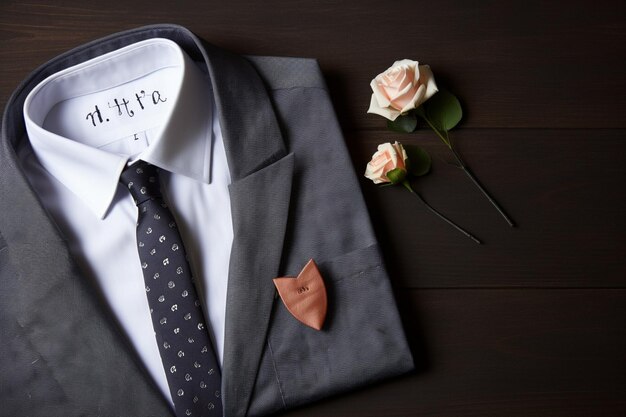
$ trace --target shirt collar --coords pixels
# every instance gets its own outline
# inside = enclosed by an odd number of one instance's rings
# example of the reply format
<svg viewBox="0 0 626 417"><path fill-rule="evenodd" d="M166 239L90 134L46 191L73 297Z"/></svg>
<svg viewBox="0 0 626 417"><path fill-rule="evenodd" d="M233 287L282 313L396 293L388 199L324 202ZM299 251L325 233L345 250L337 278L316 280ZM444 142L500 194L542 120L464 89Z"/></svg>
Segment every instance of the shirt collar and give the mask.
<svg viewBox="0 0 626 417"><path fill-rule="evenodd" d="M210 179L211 143L213 108L211 86L206 76L175 42L165 39L155 38L136 43L65 69L46 78L31 91L24 103L25 124L32 148L42 166L53 176L79 197L100 218L104 218L113 200L121 173L131 156L106 151L60 135L43 128L45 118L57 103L108 87L122 84L165 66L179 69L173 79L173 95L166 98L173 101L170 112L164 116L161 125L152 131L153 137L149 146L137 155L133 155L132 159L142 159L163 169L207 183Z"/></svg>

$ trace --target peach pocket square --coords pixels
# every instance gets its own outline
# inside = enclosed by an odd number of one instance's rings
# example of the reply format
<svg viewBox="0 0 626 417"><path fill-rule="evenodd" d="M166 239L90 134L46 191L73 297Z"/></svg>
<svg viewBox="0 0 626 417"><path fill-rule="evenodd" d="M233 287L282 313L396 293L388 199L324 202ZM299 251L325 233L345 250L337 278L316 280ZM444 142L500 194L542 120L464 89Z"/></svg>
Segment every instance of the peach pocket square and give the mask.
<svg viewBox="0 0 626 417"><path fill-rule="evenodd" d="M315 263L312 258L300 272L297 277L281 277L273 279L274 283L283 302L288 311L298 320L304 324L316 330L321 330L326 316L327 308L327 296L324 281Z"/></svg>

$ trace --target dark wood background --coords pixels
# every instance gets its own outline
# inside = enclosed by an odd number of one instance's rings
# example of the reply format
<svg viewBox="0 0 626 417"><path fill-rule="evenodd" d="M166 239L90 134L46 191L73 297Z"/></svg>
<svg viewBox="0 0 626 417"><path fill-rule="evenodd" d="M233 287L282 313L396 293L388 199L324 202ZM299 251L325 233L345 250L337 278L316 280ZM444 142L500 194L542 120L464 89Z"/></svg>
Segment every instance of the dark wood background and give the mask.
<svg viewBox="0 0 626 417"><path fill-rule="evenodd" d="M363 178L361 186L382 245L419 370L411 375L288 413L289 417L322 416L626 416L626 187L626 52L626 3L622 1L469 1L459 0L374 2L367 0L321 1L199 1L57 0L48 2L0 0L0 101L5 102L14 88L32 69L65 50L110 33L147 24L168 22L182 24L217 46L247 54L315 57L321 62L357 173L361 174L377 143L396 140L421 145L434 155L433 172L415 185L427 200L485 241L477 246L428 213L413 197L401 188L378 188ZM466 117L451 135L469 165L519 225L510 229L460 171L447 163L446 149L427 128L409 136L387 132L382 118L367 114L370 79L400 58L412 58L431 65L439 85L448 87L462 99Z"/></svg>

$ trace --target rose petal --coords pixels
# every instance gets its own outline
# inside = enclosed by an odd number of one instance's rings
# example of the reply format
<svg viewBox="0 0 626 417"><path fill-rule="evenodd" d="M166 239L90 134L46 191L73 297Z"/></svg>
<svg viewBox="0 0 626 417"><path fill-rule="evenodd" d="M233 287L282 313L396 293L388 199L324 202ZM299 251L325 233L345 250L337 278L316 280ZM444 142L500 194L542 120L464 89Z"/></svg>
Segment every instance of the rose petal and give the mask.
<svg viewBox="0 0 626 417"><path fill-rule="evenodd" d="M411 84L410 81L407 81L406 72L404 68L399 68L394 70L394 75L393 79L387 79L385 83L379 84L379 89L387 98L391 103L408 85L410 89Z"/></svg>
<svg viewBox="0 0 626 417"><path fill-rule="evenodd" d="M419 65L420 77L420 82L422 85L426 85L426 90L423 101L426 101L436 93L438 92L438 88L435 82L434 76L429 66L430 65Z"/></svg>
<svg viewBox="0 0 626 417"><path fill-rule="evenodd" d="M387 107L388 107L390 103L387 97L384 95L382 90L378 83L377 78L375 78L375 79L371 81L370 86L377 101L378 106L382 108Z"/></svg>
<svg viewBox="0 0 626 417"><path fill-rule="evenodd" d="M417 66L416 64L413 80L414 84L420 84L420 78L421 74L420 69L421 66Z"/></svg>
<svg viewBox="0 0 626 417"><path fill-rule="evenodd" d="M368 162L369 171L373 174L380 175L384 174L385 163L386 164L387 163L387 159L378 157L377 159L376 155L369 164Z"/></svg>
<svg viewBox="0 0 626 417"><path fill-rule="evenodd" d="M377 170L372 170L369 164L366 166L365 177L371 180L375 183L377 184L385 182L389 182L388 179L384 178L383 177L382 169L381 171Z"/></svg>
<svg viewBox="0 0 626 417"><path fill-rule="evenodd" d="M396 81L395 85L396 85L398 90L401 90L406 88L406 86L410 86L412 83L412 79L408 78L413 74L410 74L410 69L408 68L402 67L398 73L402 75L396 79Z"/></svg>
<svg viewBox="0 0 626 417"><path fill-rule="evenodd" d="M420 85L415 94L409 102L405 108L401 109L401 112L405 112L418 107L425 101L424 96L426 91L426 87L424 85Z"/></svg>
<svg viewBox="0 0 626 417"><path fill-rule="evenodd" d="M390 120L393 121L400 115L400 111L387 107L381 107L374 93L371 97L370 106L367 112L373 114L377 114Z"/></svg>
<svg viewBox="0 0 626 417"><path fill-rule="evenodd" d="M395 143L400 147L401 151L402 159L406 166L406 162L408 158L408 156L404 147L398 142Z"/></svg>
<svg viewBox="0 0 626 417"><path fill-rule="evenodd" d="M394 144L388 143L384 143L379 145L371 160L367 165L365 172L365 176L377 184L390 182L387 173L397 168L405 169L406 152L400 143L396 141Z"/></svg>
<svg viewBox="0 0 626 417"><path fill-rule="evenodd" d="M404 59L395 62L392 66L372 80L370 84L373 94L368 113L377 114L393 121L400 115L417 107L437 92L432 73L427 65L420 66L418 61Z"/></svg>
<svg viewBox="0 0 626 417"><path fill-rule="evenodd" d="M395 109L400 110L404 112L413 108L409 106L414 103L414 97L418 89L417 85L414 85L409 83L398 95L391 100L391 104Z"/></svg>
<svg viewBox="0 0 626 417"><path fill-rule="evenodd" d="M406 152L403 147L400 143L396 141L393 145L395 151L398 157L397 162L397 167L405 169L406 167L405 160L406 162L407 157Z"/></svg>
<svg viewBox="0 0 626 417"><path fill-rule="evenodd" d="M388 84L390 85L395 84L400 80L401 80L404 74L403 73L402 68L389 68L385 73L387 77L385 78L388 80Z"/></svg>
<svg viewBox="0 0 626 417"><path fill-rule="evenodd" d="M396 61L395 61L392 66L393 67L395 67L403 65L409 66L413 66L415 67L419 65L419 62L417 61L412 60L408 59L404 59Z"/></svg>
<svg viewBox="0 0 626 417"><path fill-rule="evenodd" d="M386 166L387 169L386 172L397 167L398 161L398 155L395 148L394 147L391 143L385 143L384 146L385 153L386 153L391 162L391 166ZM380 150L380 145L379 148Z"/></svg>

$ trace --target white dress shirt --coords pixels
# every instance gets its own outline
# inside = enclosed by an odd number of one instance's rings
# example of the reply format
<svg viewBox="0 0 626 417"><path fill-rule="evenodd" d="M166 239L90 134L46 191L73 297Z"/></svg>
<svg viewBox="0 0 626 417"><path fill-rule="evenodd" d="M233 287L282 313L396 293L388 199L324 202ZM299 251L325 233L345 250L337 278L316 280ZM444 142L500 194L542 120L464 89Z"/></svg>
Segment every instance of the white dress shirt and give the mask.
<svg viewBox="0 0 626 417"><path fill-rule="evenodd" d="M177 221L199 289L220 363L223 358L227 278L233 234L228 187L231 182L221 132L208 76L173 42L165 39L150 39L111 52L52 75L35 87L25 100L24 115L31 147L24 146L18 151L27 176L47 209L66 238L71 252L88 278L94 279L101 289L113 313L163 394L172 401L154 334L136 242L137 209L127 189L119 184L119 176L127 164L141 159L162 168L161 177L164 197L168 200Z"/></svg>

